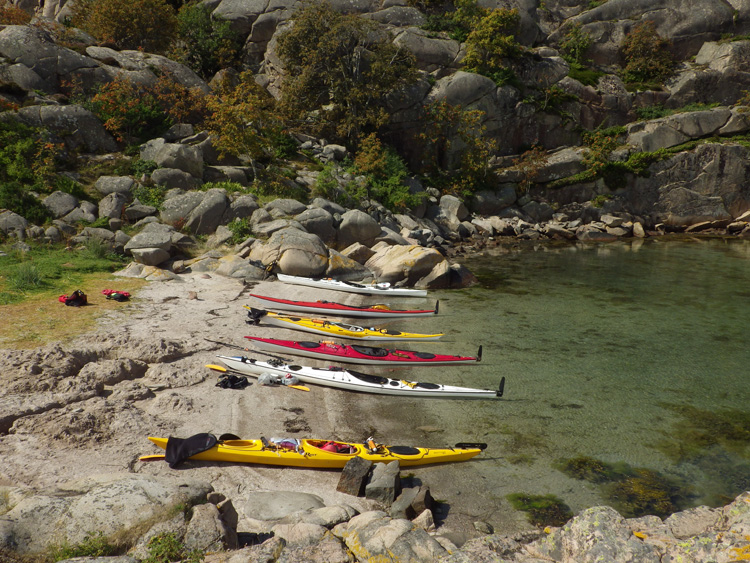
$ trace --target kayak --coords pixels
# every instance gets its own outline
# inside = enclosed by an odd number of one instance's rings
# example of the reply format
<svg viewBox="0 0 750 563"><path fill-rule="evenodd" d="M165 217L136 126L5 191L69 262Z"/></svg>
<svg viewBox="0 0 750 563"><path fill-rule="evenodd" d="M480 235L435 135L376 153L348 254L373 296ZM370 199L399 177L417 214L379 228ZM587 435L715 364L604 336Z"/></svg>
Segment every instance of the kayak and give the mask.
<svg viewBox="0 0 750 563"><path fill-rule="evenodd" d="M354 293L369 295L387 295L397 297L427 297L427 291L418 289L402 288L393 287L390 283L384 282L380 283L364 284L346 281L341 281L330 278L310 278L280 274L277 275L278 280L287 283L323 289L329 289Z"/></svg>
<svg viewBox="0 0 750 563"><path fill-rule="evenodd" d="M391 309L388 305L378 304L367 306L356 306L321 300L313 302L290 300L250 294L250 296L262 302L266 308L279 310L324 315L330 315L350 317L385 318L396 318L426 316L436 315L438 311L438 302L433 310L403 310Z"/></svg>
<svg viewBox="0 0 750 563"><path fill-rule="evenodd" d="M428 341L438 340L444 334L426 334L403 332L385 328L380 329L363 327L322 319L289 316L269 311L261 310L250 307L244 306L249 311L248 315L251 320L247 322L259 325L261 318L269 325L278 327L298 330L326 336L332 336L351 339L377 341L405 341L409 340Z"/></svg>
<svg viewBox="0 0 750 563"><path fill-rule="evenodd" d="M482 349L480 345L477 357L435 354L426 352L422 352L402 350L391 350L385 348L355 345L336 344L330 341L311 342L307 341L293 341L249 336L245 336L257 349L270 352L293 354L299 356L357 364L391 366L416 366L470 364L481 361Z"/></svg>
<svg viewBox="0 0 750 563"><path fill-rule="evenodd" d="M284 376L288 374L295 376L302 382L316 384L341 389L368 393L428 398L487 399L501 398L504 392L505 377L501 378L499 390L481 389L446 385L424 382L416 382L376 375L366 374L337 367L321 368L288 364L275 358L267 362L241 356L228 356L218 355L217 357L234 372L249 375L257 375L268 373Z"/></svg>
<svg viewBox="0 0 750 563"><path fill-rule="evenodd" d="M454 447L434 448L403 446L389 446L376 444L370 440L366 444L317 439L275 439L271 441L264 438L245 440L221 440L212 447L187 458L193 460L216 461L325 469L336 469L343 468L349 460L358 456L376 463L387 463L397 460L401 466L414 466L452 462L465 461L479 454L486 448L486 444L458 444ZM168 438L149 437L149 440L162 449L167 450ZM159 456L142 456L143 461L163 458Z"/></svg>

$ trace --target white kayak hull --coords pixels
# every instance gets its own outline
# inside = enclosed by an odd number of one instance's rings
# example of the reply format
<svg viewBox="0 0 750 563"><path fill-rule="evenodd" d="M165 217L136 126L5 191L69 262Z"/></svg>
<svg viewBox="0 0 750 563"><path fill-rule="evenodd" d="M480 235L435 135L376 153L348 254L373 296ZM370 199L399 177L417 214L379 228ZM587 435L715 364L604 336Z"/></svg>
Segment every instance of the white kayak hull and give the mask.
<svg viewBox="0 0 750 563"><path fill-rule="evenodd" d="M345 390L377 394L430 398L483 399L499 398L503 395L504 378L502 378L499 390L469 388L420 382L413 382L366 374L335 368L319 368L286 364L279 362L269 363L242 356L225 356L219 355L218 358L233 371L248 375L257 375L268 373L283 376L290 374L298 378L301 382L326 386Z"/></svg>
<svg viewBox="0 0 750 563"><path fill-rule="evenodd" d="M322 278L318 279L287 275L285 274L277 274L278 280L286 283L324 289L329 289L367 295L385 295L395 297L427 297L427 291L418 289L402 288L393 287L388 283L364 284L355 283Z"/></svg>

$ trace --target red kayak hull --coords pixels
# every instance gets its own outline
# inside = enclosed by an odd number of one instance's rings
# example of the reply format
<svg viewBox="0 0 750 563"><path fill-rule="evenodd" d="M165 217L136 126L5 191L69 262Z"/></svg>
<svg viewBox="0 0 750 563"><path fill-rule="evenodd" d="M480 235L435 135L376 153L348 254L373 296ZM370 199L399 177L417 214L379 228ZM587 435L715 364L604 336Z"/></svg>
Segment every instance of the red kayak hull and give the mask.
<svg viewBox="0 0 750 563"><path fill-rule="evenodd" d="M262 302L266 308L288 311L309 313L319 315L329 315L351 317L384 318L392 318L426 316L434 315L438 312L437 307L433 310L396 310L384 305L362 307L321 300L312 302L308 301L299 301L263 296L251 293L250 296Z"/></svg>
<svg viewBox="0 0 750 563"><path fill-rule="evenodd" d="M476 357L447 355L401 350L393 350L368 346L336 344L328 341L313 342L309 341L294 341L248 336L244 336L257 348L264 351L285 354L290 354L325 360L331 360L346 363L391 366L416 366L470 364L481 361L481 346Z"/></svg>

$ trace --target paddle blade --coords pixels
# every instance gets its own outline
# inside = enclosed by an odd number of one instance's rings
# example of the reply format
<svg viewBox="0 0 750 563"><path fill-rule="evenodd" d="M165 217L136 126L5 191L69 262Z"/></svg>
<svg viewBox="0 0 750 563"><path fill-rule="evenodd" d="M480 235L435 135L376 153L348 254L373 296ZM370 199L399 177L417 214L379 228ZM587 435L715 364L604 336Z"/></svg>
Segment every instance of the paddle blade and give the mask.
<svg viewBox="0 0 750 563"><path fill-rule="evenodd" d="M435 308L434 310L434 314L437 315L439 310L439 300L436 300Z"/></svg>
<svg viewBox="0 0 750 563"><path fill-rule="evenodd" d="M303 391L310 391L309 387L308 387L301 385L288 385L287 387Z"/></svg>
<svg viewBox="0 0 750 563"><path fill-rule="evenodd" d="M227 368L219 365L212 364L208 364L204 366L206 367L213 370L223 372L227 372L228 370Z"/></svg>
<svg viewBox="0 0 750 563"><path fill-rule="evenodd" d="M483 348L482 345L480 345L478 350L477 357L477 362L481 361L482 357Z"/></svg>
<svg viewBox="0 0 750 563"><path fill-rule="evenodd" d="M504 393L505 382L505 378L504 375L501 379L500 385L498 391L496 392L496 396L498 397L502 397Z"/></svg>

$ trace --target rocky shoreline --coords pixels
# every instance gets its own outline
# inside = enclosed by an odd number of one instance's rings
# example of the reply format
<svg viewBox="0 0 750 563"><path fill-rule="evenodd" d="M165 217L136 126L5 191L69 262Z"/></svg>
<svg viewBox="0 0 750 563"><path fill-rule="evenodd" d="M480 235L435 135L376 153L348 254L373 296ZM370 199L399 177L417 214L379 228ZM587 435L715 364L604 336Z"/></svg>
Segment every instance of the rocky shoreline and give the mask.
<svg viewBox="0 0 750 563"><path fill-rule="evenodd" d="M137 456L154 452L145 436L229 432L246 437L276 435L352 437L378 429L381 436L399 435L378 409L354 394L318 389L311 393L253 385L248 392L216 388L216 375L203 366L224 350L205 338L232 343L248 328L238 310L248 290L247 282L214 273L172 273L140 290L122 309L101 319L98 330L75 341L27 351L4 350L0 354L0 375L2 379L0 432L0 545L7 553L38 554L64 542L75 545L97 531L128 549L126 555L84 561L104 563L132 563L148 557L147 541L155 535L171 533L186 546L208 552L205 561L212 563L242 563L260 561L462 561L574 562L605 559L609 561L729 560L749 550L750 496L747 492L725 508L700 507L675 514L663 521L656 517L624 519L609 507L587 508L561 528L539 530L527 524L516 530L496 529L471 517L465 499L453 501L446 515L437 503L431 512L422 502L405 511L404 498L391 503L337 492L339 473L192 462L172 471L164 462L138 462ZM426 485L437 499L456 475L448 465L422 478L402 474L403 492ZM305 288L283 287L288 298L310 298ZM252 288L264 292L279 291L277 282L263 281Z"/></svg>

